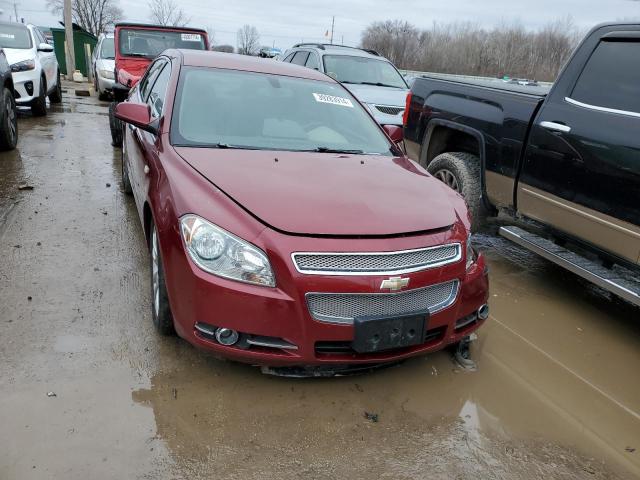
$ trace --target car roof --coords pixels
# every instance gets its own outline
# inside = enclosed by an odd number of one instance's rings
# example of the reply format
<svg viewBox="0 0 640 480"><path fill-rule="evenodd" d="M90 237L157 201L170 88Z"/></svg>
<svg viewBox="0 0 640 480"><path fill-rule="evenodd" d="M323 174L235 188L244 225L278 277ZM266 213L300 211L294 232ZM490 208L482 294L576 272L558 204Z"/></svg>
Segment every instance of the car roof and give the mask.
<svg viewBox="0 0 640 480"><path fill-rule="evenodd" d="M33 26L30 24L26 25L26 24L15 22L8 22L2 21L1 23L0 21L0 26L17 26L22 27L26 29L28 29L28 26Z"/></svg>
<svg viewBox="0 0 640 480"><path fill-rule="evenodd" d="M177 50L169 50L165 53L170 56L175 53L181 56L183 65L188 66L220 68L287 76L323 81L331 83L337 83L333 79L318 71L304 67L284 62L275 61L252 56L200 50L179 49Z"/></svg>
<svg viewBox="0 0 640 480"><path fill-rule="evenodd" d="M114 25L116 29L129 27L132 28L161 30L178 31L187 31L200 33L207 34L205 30L199 28L187 27L169 26L150 24L139 23L129 22L121 22Z"/></svg>
<svg viewBox="0 0 640 480"><path fill-rule="evenodd" d="M313 49L324 55L330 54L335 55L356 56L380 59L386 61L387 59L381 56L373 50L365 49L343 45L327 44L301 43L293 46L291 50L300 49Z"/></svg>

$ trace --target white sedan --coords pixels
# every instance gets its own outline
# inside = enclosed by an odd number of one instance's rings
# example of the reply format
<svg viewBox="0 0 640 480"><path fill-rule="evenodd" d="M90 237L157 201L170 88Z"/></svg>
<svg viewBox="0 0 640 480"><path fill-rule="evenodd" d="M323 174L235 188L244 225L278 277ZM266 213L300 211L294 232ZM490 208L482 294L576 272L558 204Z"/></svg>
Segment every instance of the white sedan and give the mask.
<svg viewBox="0 0 640 480"><path fill-rule="evenodd" d="M2 22L0 26L0 45L3 49L11 68L17 106L30 106L34 116L46 115L46 97L48 96L51 103L60 103L62 99L61 84L58 64L54 52L53 46L46 42L43 34L36 26Z"/></svg>

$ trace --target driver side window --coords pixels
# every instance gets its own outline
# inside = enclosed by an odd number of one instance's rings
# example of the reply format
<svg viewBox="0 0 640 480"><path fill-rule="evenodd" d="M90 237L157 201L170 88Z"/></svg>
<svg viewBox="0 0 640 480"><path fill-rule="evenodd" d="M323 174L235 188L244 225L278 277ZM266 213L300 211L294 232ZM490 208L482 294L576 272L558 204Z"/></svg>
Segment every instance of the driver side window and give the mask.
<svg viewBox="0 0 640 480"><path fill-rule="evenodd" d="M139 92L140 98L142 102L146 102L148 97L149 92L154 83L155 80L163 67L167 63L165 59L159 59L152 63L149 67L144 77L140 80L139 85Z"/></svg>
<svg viewBox="0 0 640 480"><path fill-rule="evenodd" d="M151 109L151 114L154 119L159 117L163 110L165 97L171 72L171 66L167 63L165 63L164 67L157 76L157 78L151 89L146 103L150 105Z"/></svg>

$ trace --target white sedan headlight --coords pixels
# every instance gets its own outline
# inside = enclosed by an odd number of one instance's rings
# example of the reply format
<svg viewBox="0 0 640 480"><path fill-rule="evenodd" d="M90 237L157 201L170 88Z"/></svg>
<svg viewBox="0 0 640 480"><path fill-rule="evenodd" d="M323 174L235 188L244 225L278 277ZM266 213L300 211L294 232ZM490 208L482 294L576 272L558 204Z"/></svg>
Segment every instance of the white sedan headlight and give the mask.
<svg viewBox="0 0 640 480"><path fill-rule="evenodd" d="M112 80L115 78L114 75L114 71L112 70L99 70L100 75L103 79L104 78Z"/></svg>
<svg viewBox="0 0 640 480"><path fill-rule="evenodd" d="M467 237L466 248L466 269L469 270L469 269L475 262L477 258L477 255L475 251L472 246L472 236L471 234Z"/></svg>
<svg viewBox="0 0 640 480"><path fill-rule="evenodd" d="M270 264L266 255L262 250L200 217L191 214L183 216L180 220L180 227L182 236L191 259L202 269L209 273L226 278L248 283L266 286L275 287L275 279Z"/></svg>

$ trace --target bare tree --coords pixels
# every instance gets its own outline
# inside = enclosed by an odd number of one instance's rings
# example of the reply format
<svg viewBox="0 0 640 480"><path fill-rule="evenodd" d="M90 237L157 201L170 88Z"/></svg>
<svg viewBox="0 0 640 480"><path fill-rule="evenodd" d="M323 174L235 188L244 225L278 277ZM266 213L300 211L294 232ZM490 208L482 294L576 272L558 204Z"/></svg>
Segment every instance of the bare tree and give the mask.
<svg viewBox="0 0 640 480"><path fill-rule="evenodd" d="M148 4L150 11L150 17L151 21L159 25L166 26L175 26L182 27L187 25L191 19L185 13L173 0L149 0Z"/></svg>
<svg viewBox="0 0 640 480"><path fill-rule="evenodd" d="M106 28L112 26L123 18L123 11L118 5L117 0L74 0L72 3L72 21L90 33L96 36L104 32ZM64 0L47 0L47 5L50 11L55 14L62 14L64 6Z"/></svg>
<svg viewBox="0 0 640 480"><path fill-rule="evenodd" d="M214 44L215 42L215 32L213 28L214 27L208 26L206 29L207 34L210 47L211 49Z"/></svg>
<svg viewBox="0 0 640 480"><path fill-rule="evenodd" d="M406 22L397 20L373 23L362 33L362 47L374 49L391 60L401 68L433 72L488 76L501 76L524 77L542 80L553 80L578 43L581 33L574 25L570 17L550 23L536 31L529 31L520 24L502 24L490 30L486 30L474 23L433 24L430 28L421 30Z"/></svg>
<svg viewBox="0 0 640 480"><path fill-rule="evenodd" d="M256 27L249 25L244 25L237 33L237 51L239 54L250 55L256 55L260 47L259 42L260 38Z"/></svg>

